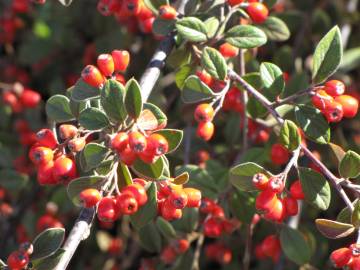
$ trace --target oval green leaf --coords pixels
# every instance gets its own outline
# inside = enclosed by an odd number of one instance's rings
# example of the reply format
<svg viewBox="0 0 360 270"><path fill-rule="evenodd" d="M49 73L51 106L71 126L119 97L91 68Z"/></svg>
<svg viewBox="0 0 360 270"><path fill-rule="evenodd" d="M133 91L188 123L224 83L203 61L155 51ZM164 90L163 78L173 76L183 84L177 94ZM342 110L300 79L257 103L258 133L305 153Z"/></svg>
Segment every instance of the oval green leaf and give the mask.
<svg viewBox="0 0 360 270"><path fill-rule="evenodd" d="M90 107L91 108L87 108L80 112L79 119L79 121L80 125L89 130L99 130L104 128L110 125L110 124L109 120L105 113L101 110L96 108Z"/></svg>
<svg viewBox="0 0 360 270"><path fill-rule="evenodd" d="M267 38L265 33L260 29L254 26L246 25L238 25L228 30L225 36L226 38L226 42L227 42L234 46L239 48L248 49L262 46L263 45L267 42Z"/></svg>
<svg viewBox="0 0 360 270"><path fill-rule="evenodd" d="M70 105L70 101L66 96L60 95L55 95L48 99L46 103L46 107L45 107L48 118L56 122L64 122L72 120L75 118L71 111Z"/></svg>

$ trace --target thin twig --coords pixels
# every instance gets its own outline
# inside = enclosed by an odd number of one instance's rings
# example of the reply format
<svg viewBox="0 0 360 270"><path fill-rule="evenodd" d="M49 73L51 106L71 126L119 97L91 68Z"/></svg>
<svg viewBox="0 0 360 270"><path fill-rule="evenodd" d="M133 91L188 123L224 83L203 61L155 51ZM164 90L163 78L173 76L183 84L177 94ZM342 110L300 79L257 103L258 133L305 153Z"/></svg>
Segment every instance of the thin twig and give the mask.
<svg viewBox="0 0 360 270"><path fill-rule="evenodd" d="M196 247L194 254L193 260L191 268L191 270L199 270L200 268L199 264L199 260L201 252L202 247L205 239L204 234L201 234L197 240Z"/></svg>

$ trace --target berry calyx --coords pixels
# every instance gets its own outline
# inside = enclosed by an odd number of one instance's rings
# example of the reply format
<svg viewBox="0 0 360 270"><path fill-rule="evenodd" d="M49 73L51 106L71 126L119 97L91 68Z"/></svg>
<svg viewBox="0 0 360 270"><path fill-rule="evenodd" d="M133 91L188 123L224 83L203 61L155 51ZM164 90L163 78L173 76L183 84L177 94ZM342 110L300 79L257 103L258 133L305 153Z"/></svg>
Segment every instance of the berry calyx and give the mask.
<svg viewBox="0 0 360 270"><path fill-rule="evenodd" d="M264 190L267 189L269 181L269 179L265 174L261 173L258 173L254 175L252 179L252 182L255 187L260 190Z"/></svg>
<svg viewBox="0 0 360 270"><path fill-rule="evenodd" d="M147 140L145 136L141 133L137 131L135 131L129 133L129 145L131 149L134 153L139 153L144 152L147 146Z"/></svg>
<svg viewBox="0 0 360 270"><path fill-rule="evenodd" d="M147 152L148 152L157 156L160 156L168 152L169 147L167 139L162 135L161 134L153 133L147 139Z"/></svg>
<svg viewBox="0 0 360 270"><path fill-rule="evenodd" d="M194 112L194 116L196 121L200 123L203 122L209 122L213 120L214 115L214 111L213 107L209 104L205 103L201 104L199 104L196 108Z"/></svg>

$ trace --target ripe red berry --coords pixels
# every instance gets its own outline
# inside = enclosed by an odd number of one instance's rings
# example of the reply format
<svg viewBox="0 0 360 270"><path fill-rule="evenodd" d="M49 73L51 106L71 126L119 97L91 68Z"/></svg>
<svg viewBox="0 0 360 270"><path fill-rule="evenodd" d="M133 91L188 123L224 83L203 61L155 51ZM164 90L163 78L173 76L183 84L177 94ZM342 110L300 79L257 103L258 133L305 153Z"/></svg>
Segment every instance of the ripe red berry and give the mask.
<svg viewBox="0 0 360 270"><path fill-rule="evenodd" d="M230 6L234 6L242 3L243 2L245 1L243 0L227 0L227 2Z"/></svg>
<svg viewBox="0 0 360 270"><path fill-rule="evenodd" d="M69 150L72 152L80 152L85 147L86 141L84 137L79 137L81 138L75 138L70 140L67 145L68 145Z"/></svg>
<svg viewBox="0 0 360 270"><path fill-rule="evenodd" d="M57 147L58 143L54 134L50 129L42 129L36 133L36 139L39 144L39 145L47 147L53 149Z"/></svg>
<svg viewBox="0 0 360 270"><path fill-rule="evenodd" d="M3 93L2 98L4 103L10 106L12 106L18 102L18 98L17 97L14 93L10 91L7 91Z"/></svg>
<svg viewBox="0 0 360 270"><path fill-rule="evenodd" d="M131 215L138 211L138 203L134 195L130 192L126 192L128 193L122 193L116 197L116 206L117 208L122 214L127 215Z"/></svg>
<svg viewBox="0 0 360 270"><path fill-rule="evenodd" d="M53 160L53 152L50 148L41 146L34 146L30 149L29 153L29 157L30 159L35 165L46 164Z"/></svg>
<svg viewBox="0 0 360 270"><path fill-rule="evenodd" d="M143 179L139 178L134 178L133 181L134 184L138 184L144 187L145 187L145 186L147 183L147 181Z"/></svg>
<svg viewBox="0 0 360 270"><path fill-rule="evenodd" d="M127 68L128 65L130 61L130 55L128 51L124 50L113 50L111 53L114 63L114 67L115 71L120 72L124 72Z"/></svg>
<svg viewBox="0 0 360 270"><path fill-rule="evenodd" d="M171 244L174 249L176 253L181 254L185 253L188 249L190 245L189 241L186 239L176 239L176 240L171 243Z"/></svg>
<svg viewBox="0 0 360 270"><path fill-rule="evenodd" d="M277 200L277 198L276 193L275 193L270 190L267 190L260 192L256 199L256 209L262 211L268 212L269 211L273 208L275 203Z"/></svg>
<svg viewBox="0 0 360 270"><path fill-rule="evenodd" d="M360 268L360 257L352 257L352 258L348 264L349 265L347 265L350 270L359 270Z"/></svg>
<svg viewBox="0 0 360 270"><path fill-rule="evenodd" d="M256 245L255 250L255 257L259 260L265 259L266 257L266 256L263 251L262 244L258 244L260 245Z"/></svg>
<svg viewBox="0 0 360 270"><path fill-rule="evenodd" d="M24 89L19 98L20 101L23 106L27 108L33 108L37 106L41 100L41 97L39 93L30 89Z"/></svg>
<svg viewBox="0 0 360 270"><path fill-rule="evenodd" d="M176 9L169 5L163 5L161 6L160 6L158 11L159 13L160 18L167 20L174 20L176 18L177 14Z"/></svg>
<svg viewBox="0 0 360 270"><path fill-rule="evenodd" d="M120 191L123 193L128 193L132 194L135 198L139 206L139 207L145 205L146 201L147 203L148 197L145 188L140 184L135 183L125 187Z"/></svg>
<svg viewBox="0 0 360 270"><path fill-rule="evenodd" d="M250 3L248 7L247 6L247 11L249 15L253 22L260 24L264 22L267 18L269 14L269 11L267 7L263 4L258 2L253 2L255 3Z"/></svg>
<svg viewBox="0 0 360 270"><path fill-rule="evenodd" d="M280 177L274 176L269 179L268 188L270 190L273 192L277 193L281 193L284 189L285 186L284 183L283 179Z"/></svg>
<svg viewBox="0 0 360 270"><path fill-rule="evenodd" d="M199 104L196 108L194 112L194 116L196 121L200 123L203 122L209 122L213 120L214 115L214 111L213 107L209 104L205 103L201 104Z"/></svg>
<svg viewBox="0 0 360 270"><path fill-rule="evenodd" d="M212 137L214 133L214 124L211 122L200 122L196 131L197 136L202 139L206 141L209 141Z"/></svg>
<svg viewBox="0 0 360 270"><path fill-rule="evenodd" d="M165 264L172 264L175 260L177 255L176 252L173 247L169 246L163 249L160 255L160 260Z"/></svg>
<svg viewBox="0 0 360 270"><path fill-rule="evenodd" d="M324 114L328 122L338 122L342 120L344 114L342 105L339 103L335 101L328 103L323 111Z"/></svg>
<svg viewBox="0 0 360 270"><path fill-rule="evenodd" d="M350 248L342 248L335 250L331 253L330 258L335 267L340 268L344 267L347 265L348 265L352 258L352 252Z"/></svg>
<svg viewBox="0 0 360 270"><path fill-rule="evenodd" d="M318 90L312 98L312 102L315 107L322 111L323 110L328 106L326 105L330 103L334 100L333 97L328 94L323 90Z"/></svg>
<svg viewBox="0 0 360 270"><path fill-rule="evenodd" d="M220 218L214 217L210 217L205 220L203 225L204 231L205 236L213 238L217 238L217 237L221 236L222 232L222 221Z"/></svg>
<svg viewBox="0 0 360 270"><path fill-rule="evenodd" d="M147 151L157 156L160 156L168 152L169 147L167 139L162 135L161 134L153 133L147 139Z"/></svg>
<svg viewBox="0 0 360 270"><path fill-rule="evenodd" d="M76 136L78 132L78 128L73 125L67 124L62 124L59 128L59 132L60 138L64 140L72 138Z"/></svg>
<svg viewBox="0 0 360 270"><path fill-rule="evenodd" d="M274 144L271 149L271 159L274 164L279 165L283 165L287 163L289 159L290 155L289 151L281 144Z"/></svg>
<svg viewBox="0 0 360 270"><path fill-rule="evenodd" d="M279 240L277 236L275 235L269 235L263 240L262 245L262 250L263 252L266 256L273 257L277 255L281 249L281 245Z"/></svg>
<svg viewBox="0 0 360 270"><path fill-rule="evenodd" d="M182 190L174 190L169 196L167 199L172 206L177 209L182 209L187 205L188 199L187 194Z"/></svg>
<svg viewBox="0 0 360 270"><path fill-rule="evenodd" d="M201 201L200 208L200 212L201 212L205 214L209 214L213 209L215 205L216 205L214 201L208 198L203 198Z"/></svg>
<svg viewBox="0 0 360 270"><path fill-rule="evenodd" d="M49 228L62 228L64 227L62 223L56 218L53 216L49 214L44 214L46 215L42 215L38 220L36 224L36 229L39 233L40 232Z"/></svg>
<svg viewBox="0 0 360 270"><path fill-rule="evenodd" d="M293 216L297 215L298 211L298 203L296 199L290 196L284 198L284 203L286 211L286 214L289 216Z"/></svg>
<svg viewBox="0 0 360 270"><path fill-rule="evenodd" d="M137 157L136 155L128 145L124 150L119 153L120 158L123 163L128 166L131 166L135 161Z"/></svg>
<svg viewBox="0 0 360 270"><path fill-rule="evenodd" d="M117 237L118 238L115 238L111 239L108 249L109 254L113 255L117 256L116 255L120 254L123 248L123 241L122 239Z"/></svg>
<svg viewBox="0 0 360 270"><path fill-rule="evenodd" d="M26 253L18 251L13 251L9 256L7 260L7 262L9 269L14 270L20 270L26 267L29 262L29 257Z"/></svg>
<svg viewBox="0 0 360 270"><path fill-rule="evenodd" d="M345 86L343 82L336 80L329 80L331 81L327 81L324 86L324 89L326 93L333 97L339 96L344 94L345 90Z"/></svg>
<svg viewBox="0 0 360 270"><path fill-rule="evenodd" d="M197 71L196 74L202 82L209 86L210 85L213 83L213 79L209 73L208 73L204 70L200 71Z"/></svg>
<svg viewBox="0 0 360 270"><path fill-rule="evenodd" d="M139 158L144 162L149 164L153 164L154 163L158 160L159 156L155 155L155 153L151 151L149 151L149 148L146 148L146 150L144 152L138 153L138 158Z"/></svg>
<svg viewBox="0 0 360 270"><path fill-rule="evenodd" d="M341 104L343 109L343 116L347 118L354 118L358 111L359 104L358 100L354 97L347 95L342 95L335 98L335 101Z"/></svg>
<svg viewBox="0 0 360 270"><path fill-rule="evenodd" d="M103 75L101 73L95 66L91 65L87 65L83 70L81 74L81 76L85 83L89 84L91 86L98 88L102 86L105 81L105 79Z"/></svg>
<svg viewBox="0 0 360 270"><path fill-rule="evenodd" d="M111 54L100 54L97 59L97 65L100 71L104 76L108 77L112 76L112 75L114 71L114 63L113 58Z"/></svg>
<svg viewBox="0 0 360 270"><path fill-rule="evenodd" d="M282 199L277 198L274 203L273 207L266 213L264 217L269 220L276 222L282 222L286 215L286 210Z"/></svg>
<svg viewBox="0 0 360 270"><path fill-rule="evenodd" d="M137 131L135 131L129 133L129 145L132 151L136 153L139 153L144 152L147 146L147 140L145 136L141 133Z"/></svg>
<svg viewBox="0 0 360 270"><path fill-rule="evenodd" d="M211 212L210 212L212 216L220 218L224 218L225 216L224 209L220 206L216 204L212 207L212 208Z"/></svg>
<svg viewBox="0 0 360 270"><path fill-rule="evenodd" d="M98 210L97 215L99 219L100 220L106 222L115 221L118 217L120 215L120 211L117 211L117 208L115 199L110 197L105 197L101 199L98 205Z"/></svg>
<svg viewBox="0 0 360 270"><path fill-rule="evenodd" d="M261 173L258 173L254 175L252 179L252 182L255 187L260 190L264 190L267 189L269 181L269 179L265 174Z"/></svg>
<svg viewBox="0 0 360 270"><path fill-rule="evenodd" d="M98 190L93 188L90 188L83 190L79 195L81 201L84 207L89 208L93 207L94 206L100 201L102 196Z"/></svg>
<svg viewBox="0 0 360 270"><path fill-rule="evenodd" d="M111 148L119 152L123 151L128 145L129 141L129 137L127 133L123 132L120 132L115 135L115 136L111 141Z"/></svg>
<svg viewBox="0 0 360 270"><path fill-rule="evenodd" d="M296 180L295 183L294 181L290 187L290 193L292 197L298 200L303 200L305 196L303 192L302 187L300 180Z"/></svg>
<svg viewBox="0 0 360 270"><path fill-rule="evenodd" d="M40 185L49 185L58 184L58 181L54 178L53 174L54 162L51 160L50 162L42 164L41 163L37 169L37 180Z"/></svg>
<svg viewBox="0 0 360 270"><path fill-rule="evenodd" d="M53 174L55 180L62 183L66 184L77 176L77 171L75 162L71 159L67 157L63 156L62 156L58 158L57 158L54 163Z"/></svg>
<svg viewBox="0 0 360 270"><path fill-rule="evenodd" d="M139 27L143 33L148 34L152 33L153 31L153 24L155 20L155 18L154 16L149 18L139 20Z"/></svg>
<svg viewBox="0 0 360 270"><path fill-rule="evenodd" d="M187 204L186 206L192 208L197 208L200 206L201 202L201 196L202 198L201 192L200 190L193 188L184 188L183 190L186 194L188 199Z"/></svg>
<svg viewBox="0 0 360 270"><path fill-rule="evenodd" d="M173 220L180 219L182 215L182 211L181 209L177 209L172 206L172 204L170 204L169 200L166 200L162 203L161 208L161 216L165 219L169 221Z"/></svg>
<svg viewBox="0 0 360 270"><path fill-rule="evenodd" d="M239 52L239 49L228 43L223 43L219 48L219 52L225 57L231 58L237 56Z"/></svg>

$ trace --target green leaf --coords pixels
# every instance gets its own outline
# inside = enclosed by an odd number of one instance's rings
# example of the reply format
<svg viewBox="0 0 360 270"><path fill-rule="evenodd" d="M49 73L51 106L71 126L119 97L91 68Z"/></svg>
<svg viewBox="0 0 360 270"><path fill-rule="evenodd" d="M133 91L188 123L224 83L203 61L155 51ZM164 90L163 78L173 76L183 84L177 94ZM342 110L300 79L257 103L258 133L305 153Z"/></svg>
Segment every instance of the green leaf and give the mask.
<svg viewBox="0 0 360 270"><path fill-rule="evenodd" d="M175 20L168 20L157 17L154 21L153 23L152 30L154 34L159 35L165 36L172 32L174 30L175 26Z"/></svg>
<svg viewBox="0 0 360 270"><path fill-rule="evenodd" d="M144 162L140 159L136 159L132 167L136 172L138 174L143 177L153 179L157 179L161 177L163 173L165 164L164 165L164 161L161 157L157 159L157 161L151 164L148 164Z"/></svg>
<svg viewBox="0 0 360 270"><path fill-rule="evenodd" d="M127 82L126 87L125 106L128 113L132 118L136 119L139 117L142 110L143 104L140 85L138 83L135 79L131 79Z"/></svg>
<svg viewBox="0 0 360 270"><path fill-rule="evenodd" d="M311 204L319 209L324 210L328 209L331 199L331 190L329 184L323 175L309 168L299 167L298 171L301 184L303 191L305 195L305 200Z"/></svg>
<svg viewBox="0 0 360 270"><path fill-rule="evenodd" d="M106 180L106 177L102 176L82 176L84 177L77 178L71 181L68 186L67 189L68 196L73 203L77 206L82 206L79 196L82 191L89 188L92 188L100 190L101 186L103 185Z"/></svg>
<svg viewBox="0 0 360 270"><path fill-rule="evenodd" d="M48 257L52 255L60 248L65 236L65 229L61 228L51 228L44 231L37 236L33 242L33 246L34 250L33 254L31 255L31 259L34 260Z"/></svg>
<svg viewBox="0 0 360 270"><path fill-rule="evenodd" d="M167 123L167 118L165 114L161 111L161 109L154 105L150 103L145 103L142 111L138 119L137 120L137 125L143 130L151 130L160 129L165 127Z"/></svg>
<svg viewBox="0 0 360 270"><path fill-rule="evenodd" d="M55 95L48 99L46 103L46 108L45 106L47 117L50 119L57 122L64 122L69 121L74 119L74 117L71 111L70 106L70 101L66 96L60 95Z"/></svg>
<svg viewBox="0 0 360 270"><path fill-rule="evenodd" d="M345 152L340 146L333 143L330 143L328 144L331 149L336 157L336 158L339 164L341 161L344 157L346 153Z"/></svg>
<svg viewBox="0 0 360 270"><path fill-rule="evenodd" d="M165 137L168 142L169 148L167 153L173 152L174 151L178 148L181 143L183 136L183 132L182 130L172 129L164 129L160 130L153 133L159 134Z"/></svg>
<svg viewBox="0 0 360 270"><path fill-rule="evenodd" d="M166 62L171 68L176 69L180 68L179 70L186 66L195 69L193 65L190 65L191 60L192 56L191 51L188 47L181 47L176 50L172 51L170 55L167 57ZM178 87L181 88L183 87Z"/></svg>
<svg viewBox="0 0 360 270"><path fill-rule="evenodd" d="M156 183L152 182L149 187L147 191L148 200L146 204L139 209L136 213L130 216L131 223L138 229L142 228L157 216L157 194Z"/></svg>
<svg viewBox="0 0 360 270"><path fill-rule="evenodd" d="M293 151L298 148L301 142L301 137L299 133L298 128L295 123L290 120L285 120L285 121L282 126L280 132L280 143L283 145L291 151Z"/></svg>
<svg viewBox="0 0 360 270"><path fill-rule="evenodd" d="M157 14L157 11L160 6L164 5L168 5L169 3L169 1L167 0L144 0L145 5L150 9L156 14Z"/></svg>
<svg viewBox="0 0 360 270"><path fill-rule="evenodd" d="M355 227L353 225L336 221L329 220L325 219L316 219L315 221L317 229L319 230L321 234L330 239L337 239L349 236L351 234L355 231Z"/></svg>
<svg viewBox="0 0 360 270"><path fill-rule="evenodd" d="M105 158L108 152L108 148L102 145L95 143L89 143L88 145L87 143L83 150L83 155L86 166L85 171L88 171L99 166L100 164Z"/></svg>
<svg viewBox="0 0 360 270"><path fill-rule="evenodd" d="M342 159L339 165L339 172L342 177L347 178L355 178L360 175L360 155L353 151L349 150Z"/></svg>
<svg viewBox="0 0 360 270"><path fill-rule="evenodd" d="M180 231L188 233L192 233L198 227L199 219L199 212L197 208L184 208L183 210L182 217L181 219L173 221L172 224L177 231Z"/></svg>
<svg viewBox="0 0 360 270"><path fill-rule="evenodd" d="M263 30L269 40L278 41L284 41L288 40L290 36L290 32L286 24L280 19L276 17L270 16L269 16L265 22L257 26L262 30Z"/></svg>
<svg viewBox="0 0 360 270"><path fill-rule="evenodd" d="M234 190L231 194L229 200L229 205L231 212L236 218L242 222L249 224L251 224L253 217L256 212L255 203L255 198L253 194L241 192L236 190Z"/></svg>
<svg viewBox="0 0 360 270"><path fill-rule="evenodd" d="M232 28L227 31L225 37L227 42L234 46L239 48L248 49L262 46L263 45L267 42L267 38L264 32L260 29L254 26L246 25L239 25Z"/></svg>
<svg viewBox="0 0 360 270"><path fill-rule="evenodd" d="M80 125L89 130L99 130L104 128L110 125L109 119L108 118L104 112L99 109L91 107L87 108L80 112L79 119L79 121Z"/></svg>
<svg viewBox="0 0 360 270"><path fill-rule="evenodd" d="M126 119L127 115L124 102L125 93L125 89L122 84L115 80L111 79L106 81L106 83L101 92L101 104L108 117L115 122L122 122Z"/></svg>
<svg viewBox="0 0 360 270"><path fill-rule="evenodd" d="M309 262L311 255L310 248L303 235L297 230L293 229L289 227L284 226L281 230L280 237L281 246L284 253L290 260L299 265L302 265Z"/></svg>
<svg viewBox="0 0 360 270"><path fill-rule="evenodd" d="M185 39L192 42L202 42L207 40L207 30L205 24L199 19L195 17L186 17L181 19L176 22L176 28L179 34Z"/></svg>
<svg viewBox="0 0 360 270"><path fill-rule="evenodd" d="M163 236L169 240L169 239L176 238L176 232L174 228L171 223L164 219L165 218L159 217L156 220L156 224L159 230Z"/></svg>
<svg viewBox="0 0 360 270"><path fill-rule="evenodd" d="M358 200L355 205L354 209L351 216L351 221L352 225L356 227L357 228L359 228L360 226L360 203Z"/></svg>
<svg viewBox="0 0 360 270"><path fill-rule="evenodd" d="M83 101L91 99L96 98L100 95L100 89L96 88L91 86L86 83L80 78L76 83L71 93L71 99L72 99L79 102L79 101Z"/></svg>
<svg viewBox="0 0 360 270"><path fill-rule="evenodd" d="M353 48L345 51L343 57L342 61L340 65L339 70L344 73L346 73L360 66L360 47L356 47L358 48Z"/></svg>
<svg viewBox="0 0 360 270"><path fill-rule="evenodd" d="M65 250L60 248L52 255L43 259L33 260L32 261L33 269L40 270L46 270L53 269L56 267L64 253L65 253Z"/></svg>
<svg viewBox="0 0 360 270"><path fill-rule="evenodd" d="M259 173L263 173L268 176L272 176L272 174L264 169L264 168L255 163L251 162L245 162L247 163L240 164L230 169L230 181L234 186L240 190L245 191L251 191L256 190L252 183L252 179L255 174Z"/></svg>
<svg viewBox="0 0 360 270"><path fill-rule="evenodd" d="M182 90L182 98L185 103L195 103L213 98L215 94L207 85L200 80L198 76L194 75L191 75L185 80L184 87Z"/></svg>
<svg viewBox="0 0 360 270"><path fill-rule="evenodd" d="M208 18L204 23L207 31L207 36L210 38L214 37L215 34L218 29L220 24L219 20L215 17L210 17L212 18Z"/></svg>
<svg viewBox="0 0 360 270"><path fill-rule="evenodd" d="M341 38L341 34L337 25L324 36L317 46L313 58L313 63L312 78L314 83L319 83L323 82L336 71L340 64L341 63L343 51Z"/></svg>
<svg viewBox="0 0 360 270"><path fill-rule="evenodd" d="M351 218L352 214L349 208L346 206L340 211L336 218L336 221L343 223L351 223ZM357 199L355 199L352 203L354 206L355 208L355 206L359 200Z"/></svg>
<svg viewBox="0 0 360 270"><path fill-rule="evenodd" d="M118 185L120 189L124 187L132 184L133 183L132 180L131 174L127 166L121 162L120 162L118 167L117 169L118 181Z"/></svg>
<svg viewBox="0 0 360 270"><path fill-rule="evenodd" d="M324 118L321 112L313 107L304 105L300 105L295 107L295 113L296 119L300 127L309 138L314 141L321 144L327 144L330 140L330 129L328 124Z"/></svg>
<svg viewBox="0 0 360 270"><path fill-rule="evenodd" d="M265 88L264 90L264 94L272 99L276 98L279 95L283 92L285 86L285 82L283 77L283 73L279 67L274 64L265 62L260 65L260 74L263 84Z"/></svg>
<svg viewBox="0 0 360 270"><path fill-rule="evenodd" d="M180 66L182 67L176 72L175 77L175 82L178 88L181 89L185 86L185 82L186 80L190 75L194 73L195 69L193 65L189 64L189 65Z"/></svg>
<svg viewBox="0 0 360 270"><path fill-rule="evenodd" d="M2 169L1 171L0 169L1 181L1 187L5 188L7 190L11 191L11 192L20 190L25 187L29 180L29 179L28 175L24 174L22 174L14 170L10 169Z"/></svg>
<svg viewBox="0 0 360 270"><path fill-rule="evenodd" d="M208 47L204 47L201 59L201 64L204 69L213 77L220 80L224 80L226 78L227 74L227 65L225 59L218 50Z"/></svg>
<svg viewBox="0 0 360 270"><path fill-rule="evenodd" d="M161 238L159 231L153 222L151 222L142 227L139 231L139 235L140 245L149 252L154 252L159 253L161 250L162 243Z"/></svg>

